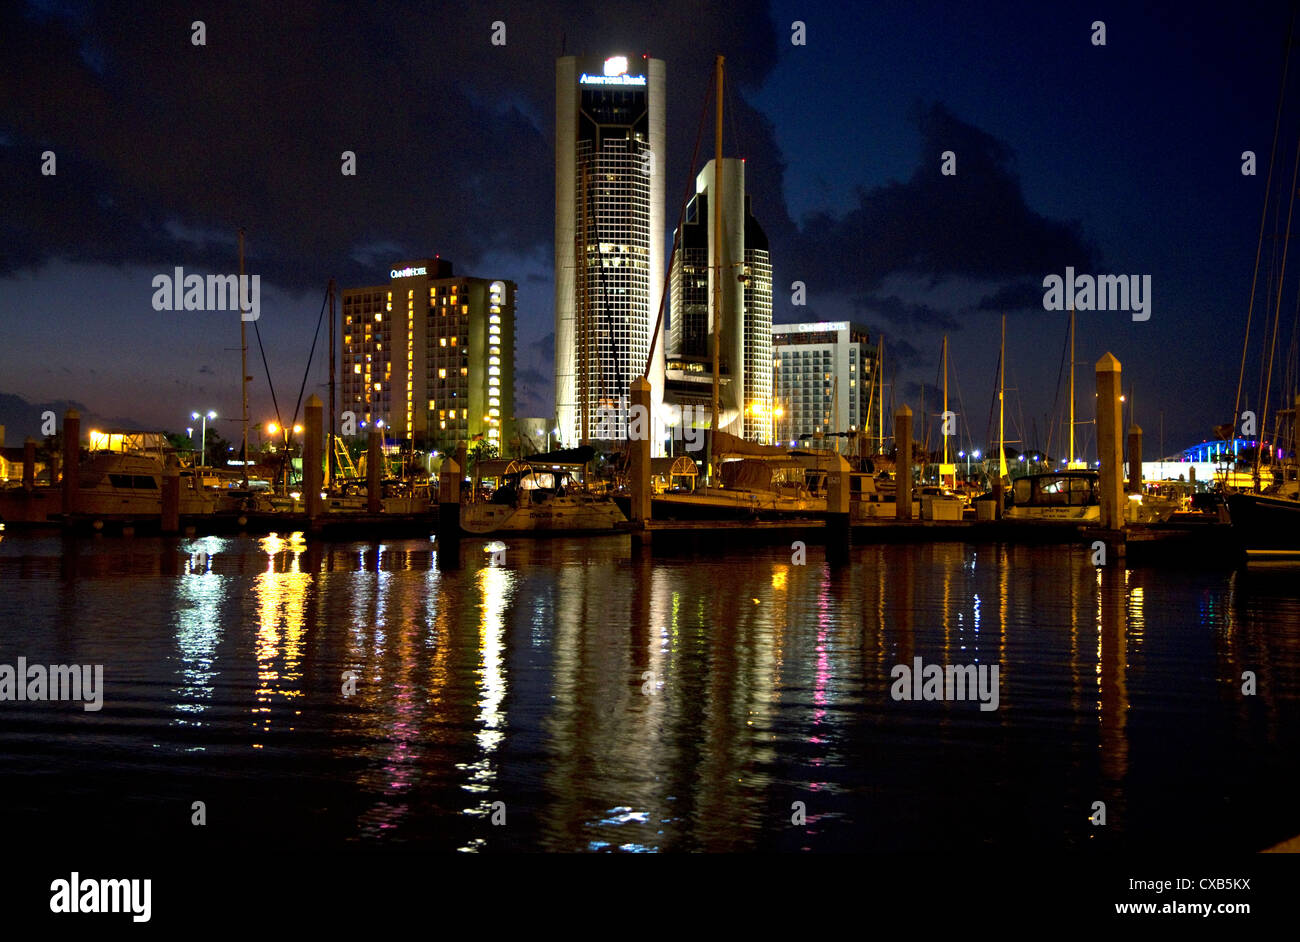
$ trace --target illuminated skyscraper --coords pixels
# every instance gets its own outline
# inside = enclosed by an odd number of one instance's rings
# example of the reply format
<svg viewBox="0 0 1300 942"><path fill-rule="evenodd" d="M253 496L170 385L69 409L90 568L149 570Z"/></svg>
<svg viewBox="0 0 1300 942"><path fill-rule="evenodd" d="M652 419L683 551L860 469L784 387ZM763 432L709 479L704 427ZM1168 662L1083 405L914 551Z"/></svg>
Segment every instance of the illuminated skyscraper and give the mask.
<svg viewBox="0 0 1300 942"><path fill-rule="evenodd" d="M720 289L722 310L719 408L721 429L748 440L766 443L772 442L772 300L771 269L767 237L751 213L750 199L745 192L744 160L724 158L721 184L722 240L719 255L722 270ZM705 385L711 407L713 323L710 315L715 274L712 267L714 232L715 161L710 160L697 176L696 193L688 205L672 273L670 353L667 376L679 405L693 404L697 412L704 404Z"/></svg>
<svg viewBox="0 0 1300 942"><path fill-rule="evenodd" d="M587 440L623 440L626 436L628 387L633 379L644 374L663 289L664 242L665 70L663 61L646 57L579 58L559 58L556 70L555 364L556 420L565 447ZM655 426L652 445L660 453L665 350L662 323L649 373Z"/></svg>
<svg viewBox="0 0 1300 942"><path fill-rule="evenodd" d="M342 293L342 352L341 409L354 412L359 425L383 420L387 438L448 452L459 443L481 437L505 451L514 435L513 365L515 348L514 311L515 283L508 281L453 276L451 263L438 258L399 263L389 271L390 283L380 286L346 289Z"/></svg>
<svg viewBox="0 0 1300 942"><path fill-rule="evenodd" d="M837 321L774 325L772 329L772 354L775 377L775 400L782 413L775 423L778 439L797 442L801 437L840 432L854 432L877 426L873 413L879 406L876 366L878 349L870 340L866 327L853 322Z"/></svg>

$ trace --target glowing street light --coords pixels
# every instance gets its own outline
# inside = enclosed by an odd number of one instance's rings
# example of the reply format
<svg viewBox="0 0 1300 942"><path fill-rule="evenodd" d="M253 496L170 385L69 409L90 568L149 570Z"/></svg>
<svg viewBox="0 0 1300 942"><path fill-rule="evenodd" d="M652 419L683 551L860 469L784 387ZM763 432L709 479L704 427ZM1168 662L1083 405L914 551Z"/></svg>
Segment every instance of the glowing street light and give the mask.
<svg viewBox="0 0 1300 942"><path fill-rule="evenodd" d="M201 442L200 453L200 467L206 462L206 423L208 419L214 419L218 417L215 411L209 410L208 412L201 414L197 412L192 412L192 419L198 420L202 420Z"/></svg>

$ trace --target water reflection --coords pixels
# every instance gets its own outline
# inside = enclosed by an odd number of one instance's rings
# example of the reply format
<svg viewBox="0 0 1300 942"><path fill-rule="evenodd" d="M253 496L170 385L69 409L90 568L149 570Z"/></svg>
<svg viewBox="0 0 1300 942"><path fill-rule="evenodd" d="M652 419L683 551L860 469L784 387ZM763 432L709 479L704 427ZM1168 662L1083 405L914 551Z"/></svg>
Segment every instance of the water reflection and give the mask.
<svg viewBox="0 0 1300 942"><path fill-rule="evenodd" d="M512 600L514 573L504 568L486 565L477 572L476 579L479 595L479 643L480 661L476 673L478 677L478 729L475 735L477 754L473 762L457 764L457 768L467 774L462 788L479 798L475 804L463 812L472 816L490 816L494 803L492 793L497 773L493 765L494 756L504 737L504 715L502 705L507 689L504 656L505 622L503 616ZM487 841L482 837L476 837L459 849L465 851L481 849Z"/></svg>
<svg viewBox="0 0 1300 942"><path fill-rule="evenodd" d="M209 706L213 693L213 685L219 674L216 668L217 649L222 639L222 609L225 601L227 578L214 571L213 564L224 543L221 539L213 537L190 542L181 549L187 552L184 575L175 581L175 638L180 660L180 685L174 688L176 699L173 706L180 715L172 720L177 725L202 725L200 716ZM194 749L200 752L204 746L196 745Z"/></svg>
<svg viewBox="0 0 1300 942"><path fill-rule="evenodd" d="M285 538L272 534L260 540L260 548L266 557L264 570L255 577L253 585L256 603L256 641L257 683L252 710L256 718L255 728L263 734L272 730L274 707L279 702L291 703L304 696L300 686L304 635L304 616L309 599L308 590L313 580L312 574L302 571L300 563L306 545L302 533L294 533ZM256 750L265 746L265 738L255 737L252 744ZM293 709L293 716L301 716L301 709Z"/></svg>
<svg viewBox="0 0 1300 942"><path fill-rule="evenodd" d="M428 542L328 544L287 533L260 539L0 543L0 579L6 580L7 643L68 662L112 654L114 693L138 711L161 710L173 742L291 799L276 806L276 826L303 841L322 830L340 840L419 842L462 851L533 849L604 851L902 849L917 846L1069 846L1085 842L1168 842L1207 801L1228 810L1196 831L1210 846L1255 849L1300 827L1283 787L1300 769L1300 609L1287 572L1193 573L1093 567L1084 549L950 545L854 547L849 565L830 567L815 550L801 566L780 550L679 558L632 550L626 540L508 542L504 567L467 548L460 566L441 565ZM918 658L931 665L998 664L1000 708L993 714L970 702L893 701L889 670ZM101 734L124 756L147 755L149 733L123 723ZM140 759L160 793L189 795L195 788L184 769L157 770ZM1096 800L1107 802L1107 828L1092 828L1086 818ZM12 758L5 745L34 730L0 731L0 759ZM1242 695L1242 671L1255 673L1257 694ZM505 803L508 827L491 822L497 801ZM46 711L42 736L67 718ZM791 823L795 801L805 802L806 822ZM343 691L345 671L356 672L355 695ZM68 772L51 754L50 782Z"/></svg>

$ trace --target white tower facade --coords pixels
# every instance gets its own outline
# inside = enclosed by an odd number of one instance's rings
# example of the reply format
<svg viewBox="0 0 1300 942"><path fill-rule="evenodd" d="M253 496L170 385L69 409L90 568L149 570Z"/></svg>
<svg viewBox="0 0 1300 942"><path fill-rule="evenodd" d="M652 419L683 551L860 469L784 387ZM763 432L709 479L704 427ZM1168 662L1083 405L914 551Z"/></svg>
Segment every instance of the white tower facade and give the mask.
<svg viewBox="0 0 1300 942"><path fill-rule="evenodd" d="M583 442L621 441L627 438L629 384L645 372L663 290L665 258L665 70L663 61L646 57L569 57L558 59L556 70L555 354L556 421L561 442L568 448ZM664 327L660 322L648 376L652 392L652 446L656 455L662 452L664 364Z"/></svg>

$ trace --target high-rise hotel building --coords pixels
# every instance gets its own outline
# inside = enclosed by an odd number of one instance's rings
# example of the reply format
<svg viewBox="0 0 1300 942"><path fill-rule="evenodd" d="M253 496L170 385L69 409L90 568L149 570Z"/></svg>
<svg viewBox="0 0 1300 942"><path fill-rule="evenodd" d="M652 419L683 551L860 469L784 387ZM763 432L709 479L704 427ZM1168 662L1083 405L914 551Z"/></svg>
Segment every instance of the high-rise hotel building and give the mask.
<svg viewBox="0 0 1300 942"><path fill-rule="evenodd" d="M665 133L665 69L663 61L646 57L565 57L556 61L555 344L555 415L563 444L626 439L627 397L631 380L645 374L651 338L658 317L664 277ZM652 392L652 447L660 454L665 353L662 323L648 374Z"/></svg>
<svg viewBox="0 0 1300 942"><path fill-rule="evenodd" d="M870 344L867 329L857 323L838 321L774 325L772 329L772 360L775 377L776 435L780 441L798 441L800 436L865 430L871 423L870 404L873 412L879 407L879 399L872 400L872 387L875 382L876 348Z"/></svg>
<svg viewBox="0 0 1300 942"><path fill-rule="evenodd" d="M720 190L722 243L719 249L721 311L719 366L719 429L749 440L770 444L773 440L772 363L772 276L767 236L752 215L750 198L745 191L744 160L723 158ZM697 177L695 194L688 205L671 276L671 324L667 376L679 405L693 404L697 415L706 385L711 409L713 323L710 314L717 271L713 266L715 235L713 198L720 192L715 177L715 161L711 159Z"/></svg>
<svg viewBox="0 0 1300 942"><path fill-rule="evenodd" d="M399 262L389 273L389 284L342 290L342 356L341 409L354 411L359 423L383 422L387 437L444 452L454 450L457 443L481 437L502 447L514 436L515 284L510 281L454 276L451 263L437 258Z"/></svg>

